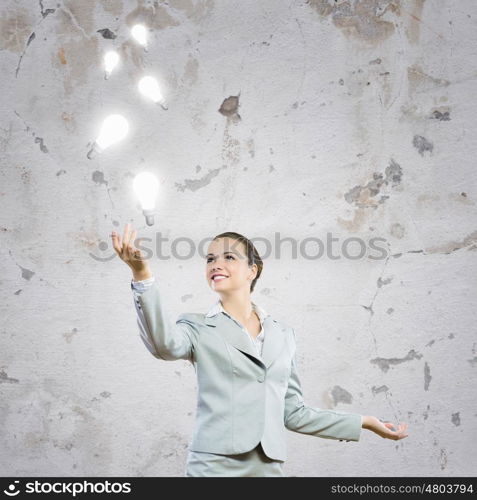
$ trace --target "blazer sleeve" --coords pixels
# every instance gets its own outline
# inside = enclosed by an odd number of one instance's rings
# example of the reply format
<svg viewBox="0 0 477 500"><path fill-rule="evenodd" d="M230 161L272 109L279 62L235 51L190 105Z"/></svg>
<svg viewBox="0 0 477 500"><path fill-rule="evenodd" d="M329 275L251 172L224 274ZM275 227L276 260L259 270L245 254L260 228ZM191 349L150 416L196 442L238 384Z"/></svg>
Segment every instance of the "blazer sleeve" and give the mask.
<svg viewBox="0 0 477 500"><path fill-rule="evenodd" d="M292 359L290 374L285 399L284 423L286 428L292 431L300 433L328 439L336 439L350 441L359 441L361 436L362 422L362 415L356 413L352 413L311 407L305 404L303 396L299 377L296 364L296 357L294 352ZM292 335L295 337L294 330Z"/></svg>
<svg viewBox="0 0 477 500"><path fill-rule="evenodd" d="M186 314L181 314L175 322L171 322L161 298L162 296L159 283L152 278L143 282L130 281L133 294L138 326L141 338L147 349L154 357L165 360L173 360L184 359L193 362L195 348L198 338L198 331L196 323Z"/></svg>

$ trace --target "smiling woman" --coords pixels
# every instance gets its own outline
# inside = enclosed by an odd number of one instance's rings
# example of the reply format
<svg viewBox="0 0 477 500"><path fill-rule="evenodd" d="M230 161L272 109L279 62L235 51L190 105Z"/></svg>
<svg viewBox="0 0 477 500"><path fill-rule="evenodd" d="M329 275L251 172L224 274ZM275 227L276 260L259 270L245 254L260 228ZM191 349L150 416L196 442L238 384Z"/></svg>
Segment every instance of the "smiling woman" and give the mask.
<svg viewBox="0 0 477 500"><path fill-rule="evenodd" d="M214 290L218 292L223 302L235 302L237 307L239 304L236 299L232 300L238 290L244 289L248 289L249 293L253 292L255 285L263 270L263 262L259 254L251 241L241 234L233 232L225 232L214 237L209 247L209 252L206 256L206 276L209 280L210 285ZM247 287L243 285L250 285Z"/></svg>
<svg viewBox="0 0 477 500"><path fill-rule="evenodd" d="M286 429L327 439L351 441L359 441L362 427L369 429L383 437L396 440L406 437L407 425L403 424L394 429L391 423L384 423L374 417L307 406L304 401L297 369L295 332L293 328L275 319L250 298L263 267L262 259L249 239L238 233L228 232L215 236L208 248L205 270L208 286L220 296L207 313L183 313L171 324L163 305L162 287L152 274L141 252L134 247L135 230L130 234L128 224L122 239L113 232L113 247L134 273L131 283L141 339L153 357L163 360L189 360L195 368L198 384L196 418L192 440L189 446L185 476L221 476L258 477L285 476L282 466L286 458Z"/></svg>
<svg viewBox="0 0 477 500"><path fill-rule="evenodd" d="M254 310L254 304L250 301L250 296L263 269L263 261L251 241L241 234L234 232L226 232L215 236L209 247L210 252L206 256L206 277L211 288L220 295L220 304L226 311L243 325L254 341L262 331L258 315Z"/></svg>

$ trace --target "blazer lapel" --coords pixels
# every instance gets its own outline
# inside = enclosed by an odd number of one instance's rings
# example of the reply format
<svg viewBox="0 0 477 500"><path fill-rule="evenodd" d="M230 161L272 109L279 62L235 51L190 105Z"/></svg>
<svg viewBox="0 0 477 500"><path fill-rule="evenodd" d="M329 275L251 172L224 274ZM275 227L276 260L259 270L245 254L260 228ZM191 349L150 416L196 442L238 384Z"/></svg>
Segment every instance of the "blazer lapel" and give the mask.
<svg viewBox="0 0 477 500"><path fill-rule="evenodd" d="M219 313L213 316L205 318L205 323L209 326L217 328L217 332L226 341L242 352L252 357L258 362L268 368L280 353L284 346L285 340L285 329L282 329L277 322L273 320L271 316L267 316L263 322L263 326L265 330L265 335L261 358L252 345L251 340L247 338L247 333L242 330L235 322L222 313Z"/></svg>
<svg viewBox="0 0 477 500"><path fill-rule="evenodd" d="M271 316L267 316L263 322L263 326L265 330L265 334L262 352L262 358L267 369L279 355L283 349L285 344L286 338L285 334L286 330L279 325Z"/></svg>

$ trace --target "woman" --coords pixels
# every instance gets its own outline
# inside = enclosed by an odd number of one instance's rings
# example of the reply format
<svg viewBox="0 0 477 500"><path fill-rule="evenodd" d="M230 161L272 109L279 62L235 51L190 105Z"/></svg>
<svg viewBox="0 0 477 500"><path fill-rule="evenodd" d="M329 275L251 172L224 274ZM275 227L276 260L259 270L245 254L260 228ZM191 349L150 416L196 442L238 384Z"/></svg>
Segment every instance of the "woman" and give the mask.
<svg viewBox="0 0 477 500"><path fill-rule="evenodd" d="M142 254L134 245L137 232L126 224L122 238L113 231L112 235L113 247L122 260L131 268L133 275L131 283L141 336L147 348L156 358L166 360L186 359L192 363L196 371L198 383L197 413L192 441L189 447L185 476L220 476L261 477L284 476L282 467L286 457L285 429L328 439L359 441L362 428L370 430L384 438L398 440L407 437L407 424L399 424L395 430L392 424L371 416L309 407L304 402L296 366L294 329L276 320L251 300L251 295L263 268L263 262L251 241L238 233L228 232L219 234L211 241L206 258L205 277L210 287L220 297L206 314L192 313L181 314L173 325L169 321L167 313L163 308L161 286L156 280Z"/></svg>

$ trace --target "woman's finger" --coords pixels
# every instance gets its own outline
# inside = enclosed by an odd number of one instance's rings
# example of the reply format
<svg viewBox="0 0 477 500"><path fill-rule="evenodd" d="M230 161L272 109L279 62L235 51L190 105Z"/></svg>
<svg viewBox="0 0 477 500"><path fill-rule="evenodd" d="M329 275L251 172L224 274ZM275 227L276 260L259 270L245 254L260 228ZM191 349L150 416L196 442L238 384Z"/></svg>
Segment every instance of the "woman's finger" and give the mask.
<svg viewBox="0 0 477 500"><path fill-rule="evenodd" d="M395 439L402 439L408 436L407 431L408 425L403 423L400 423L397 427L397 428L396 432L392 433L396 436Z"/></svg>
<svg viewBox="0 0 477 500"><path fill-rule="evenodd" d="M115 251L116 251L120 256L121 252L119 245L119 238L116 232L114 230L111 235L112 240L112 244Z"/></svg>
<svg viewBox="0 0 477 500"><path fill-rule="evenodd" d="M133 230L130 237L129 244L129 254L131 259L134 259L136 254L137 250L134 244L136 238L137 232L136 230Z"/></svg>
<svg viewBox="0 0 477 500"><path fill-rule="evenodd" d="M129 240L130 234L130 229L131 227L129 223L126 223L124 228L123 237L123 244L127 244Z"/></svg>
<svg viewBox="0 0 477 500"><path fill-rule="evenodd" d="M128 222L125 226L123 235L122 246L122 254L124 258L127 258L128 254L128 248L130 233L129 235L129 230L130 226Z"/></svg>

